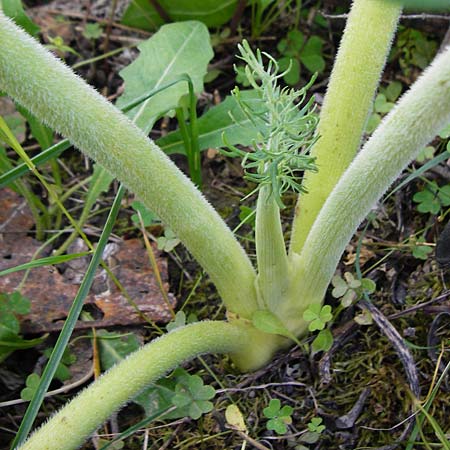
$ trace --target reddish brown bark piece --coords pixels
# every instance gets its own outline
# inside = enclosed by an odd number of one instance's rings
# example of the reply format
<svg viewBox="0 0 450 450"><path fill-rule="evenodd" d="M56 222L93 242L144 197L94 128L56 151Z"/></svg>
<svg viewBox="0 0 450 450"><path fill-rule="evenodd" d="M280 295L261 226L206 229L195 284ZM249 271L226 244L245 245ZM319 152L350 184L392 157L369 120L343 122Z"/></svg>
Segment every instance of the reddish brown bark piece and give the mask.
<svg viewBox="0 0 450 450"><path fill-rule="evenodd" d="M31 213L25 200L12 190L10 189L0 189L0 247L4 240L16 240L19 233L25 236L27 232L33 227L34 223Z"/></svg>
<svg viewBox="0 0 450 450"><path fill-rule="evenodd" d="M84 304L94 317L94 321L85 322L79 321L76 328L80 329L85 328L137 324L145 322L142 314L153 322L167 322L172 318L155 279L145 247L138 238L118 243L108 244L103 257L107 265L118 279L125 290L140 310L140 315L115 285L103 268L98 269L91 291ZM63 324L81 282L89 260L85 257L64 265L40 267L30 271L20 291L23 295L31 300L31 312L22 318L22 333L38 333L60 330ZM26 263L32 259L35 252L42 244L24 233L29 226L18 209L22 202L12 191L0 190L0 270ZM0 277L0 292L10 293L17 289L26 272L22 271ZM157 263L166 292L168 288L167 277L167 260L161 257L159 251L154 247ZM173 307L176 301L172 294L167 294ZM79 246L74 252L86 250ZM49 256L41 253L39 257ZM21 233L13 232L20 229Z"/></svg>

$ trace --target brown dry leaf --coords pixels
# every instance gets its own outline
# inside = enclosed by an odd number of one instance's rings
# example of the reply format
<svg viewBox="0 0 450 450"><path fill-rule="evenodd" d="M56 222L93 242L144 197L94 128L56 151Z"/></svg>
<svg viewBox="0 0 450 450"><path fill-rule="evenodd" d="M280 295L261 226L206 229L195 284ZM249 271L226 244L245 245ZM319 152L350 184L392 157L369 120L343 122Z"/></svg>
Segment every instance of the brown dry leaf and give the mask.
<svg viewBox="0 0 450 450"><path fill-rule="evenodd" d="M131 305L102 268L98 270L93 285L85 303L95 320L87 322L79 321L76 328L80 329L85 328L137 324L145 322L142 314L154 322L168 322L171 318L170 311L164 300L156 281L143 243L138 238L108 245L104 253L104 260L138 308L141 314ZM39 333L60 330L67 315L81 282L88 263L88 257L83 257L64 265L40 267L30 271L20 292L31 301L31 312L23 317L22 332L29 333ZM19 196L12 191L5 189L0 191L0 270L29 262L42 244L25 234L32 223L28 220L27 210ZM0 277L0 292L10 293L18 288L26 272L21 271ZM154 252L166 293L168 289L167 261L155 247ZM171 294L167 294L173 307L176 302L175 297ZM78 252L86 249L78 244L72 251ZM39 258L49 255L40 253Z"/></svg>

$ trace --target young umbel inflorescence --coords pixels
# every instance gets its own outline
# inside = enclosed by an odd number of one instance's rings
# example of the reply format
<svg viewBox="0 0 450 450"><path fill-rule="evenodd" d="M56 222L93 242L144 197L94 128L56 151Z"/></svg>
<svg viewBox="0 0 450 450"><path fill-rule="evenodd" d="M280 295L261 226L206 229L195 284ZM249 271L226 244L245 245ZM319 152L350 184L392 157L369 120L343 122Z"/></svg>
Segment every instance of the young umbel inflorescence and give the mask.
<svg viewBox="0 0 450 450"><path fill-rule="evenodd" d="M255 91L256 96L250 100L244 99L237 86L232 93L242 110L260 131L252 146L252 151L247 152L229 145L230 150L225 154L242 157L242 165L245 171L245 178L257 184L255 191L265 185L269 185L273 196L280 208L284 207L281 199L283 194L289 190L299 193L305 191L300 179L305 170L316 171L315 158L309 155L310 148L317 140L316 129L318 122L318 116L314 111L313 96L305 104L306 92L315 79L299 90L288 88L281 88L277 82L285 73L280 73L278 63L268 54L257 50L255 55L245 39L238 47L241 54L240 58L246 63L245 74L248 81ZM264 65L263 56L267 58L268 63Z"/></svg>

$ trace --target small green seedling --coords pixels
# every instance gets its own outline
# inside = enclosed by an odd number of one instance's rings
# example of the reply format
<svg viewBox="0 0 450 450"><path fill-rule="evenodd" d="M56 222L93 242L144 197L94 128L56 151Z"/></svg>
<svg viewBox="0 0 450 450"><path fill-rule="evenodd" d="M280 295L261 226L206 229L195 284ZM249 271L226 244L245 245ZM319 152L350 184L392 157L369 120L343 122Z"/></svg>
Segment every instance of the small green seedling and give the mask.
<svg viewBox="0 0 450 450"><path fill-rule="evenodd" d="M307 444L314 444L318 442L322 433L326 427L322 424L323 420L321 417L313 417L307 425L307 431L299 436L299 442ZM300 444L297 450L307 450L310 448Z"/></svg>
<svg viewBox="0 0 450 450"><path fill-rule="evenodd" d="M326 427L322 424L323 420L321 417L315 417L311 419L311 421L307 424L309 431L314 432L320 434L324 431Z"/></svg>
<svg viewBox="0 0 450 450"><path fill-rule="evenodd" d="M292 423L292 418L293 408L287 405L281 407L281 403L279 399L271 399L268 406L264 408L263 413L265 417L269 419L266 424L266 429L270 431L274 431L281 436L287 432L287 426Z"/></svg>
<svg viewBox="0 0 450 450"><path fill-rule="evenodd" d="M434 181L430 181L425 185L423 190L416 193L413 197L413 201L418 203L417 210L422 213L430 213L436 215L440 212L443 207L450 206L450 184L440 186Z"/></svg>
<svg viewBox="0 0 450 450"><path fill-rule="evenodd" d="M321 73L325 68L325 62L322 51L324 41L319 36L312 36L308 39L298 30L295 29L288 32L287 37L281 40L278 44L277 48L282 57L278 59L278 63L282 71L285 71L283 78L288 85L295 85L300 82L301 70L302 65L311 73Z"/></svg>
<svg viewBox="0 0 450 450"><path fill-rule="evenodd" d="M319 332L312 343L312 349L314 352L327 351L330 349L333 343L333 337L331 331L327 328L325 328L326 324L332 320L333 316L331 312L332 309L330 305L320 306L322 305L313 304L306 309L303 315L303 319L309 323L308 327L309 331L314 331L319 330Z"/></svg>
<svg viewBox="0 0 450 450"><path fill-rule="evenodd" d="M71 47L65 44L64 39L60 36L53 37L49 36L48 35L48 39L50 43L46 45L47 48L55 52L63 59L66 54L69 53L79 56L81 55L75 50Z"/></svg>

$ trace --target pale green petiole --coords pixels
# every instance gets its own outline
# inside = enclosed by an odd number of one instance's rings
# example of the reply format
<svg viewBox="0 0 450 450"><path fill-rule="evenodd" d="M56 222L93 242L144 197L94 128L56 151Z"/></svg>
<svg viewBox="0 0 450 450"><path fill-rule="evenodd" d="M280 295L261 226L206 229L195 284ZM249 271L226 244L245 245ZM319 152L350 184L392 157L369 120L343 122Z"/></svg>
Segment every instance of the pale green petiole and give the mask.
<svg viewBox="0 0 450 450"><path fill-rule="evenodd" d="M173 230L209 274L229 310L248 318L257 307L256 295L254 286L256 274L250 261L230 230L217 213L188 179L176 167L167 156L118 110L79 78L66 66L0 12L0 88L49 126L70 139L72 143L103 166L133 192ZM27 61L26 70L22 61Z"/></svg>
<svg viewBox="0 0 450 450"><path fill-rule="evenodd" d="M299 309L304 309L305 305L321 302L345 247L351 238L359 224L363 221L375 202L379 199L401 172L423 147L435 137L450 121L450 46L439 55L387 116L351 164L326 201L310 232L300 255L294 263L297 269L295 280L291 287L292 302L296 298Z"/></svg>
<svg viewBox="0 0 450 450"><path fill-rule="evenodd" d="M107 418L150 384L183 361L205 353L232 353L240 351L253 336L245 328L222 322L205 321L183 327L161 337L146 345L107 372L63 408L26 441L19 450L69 450L79 447Z"/></svg>
<svg viewBox="0 0 450 450"><path fill-rule="evenodd" d="M354 0L332 72L321 112L317 131L319 139L313 148L311 154L316 157L318 173L310 172L305 173L304 184L308 192L299 196L292 231L289 252L292 258L294 253L300 253L310 230L324 202L354 157L359 147L370 109L393 38L401 10L399 3L385 0Z"/></svg>

